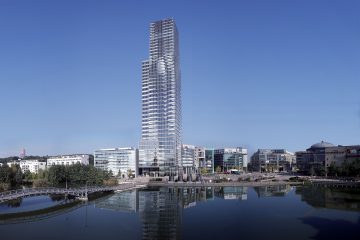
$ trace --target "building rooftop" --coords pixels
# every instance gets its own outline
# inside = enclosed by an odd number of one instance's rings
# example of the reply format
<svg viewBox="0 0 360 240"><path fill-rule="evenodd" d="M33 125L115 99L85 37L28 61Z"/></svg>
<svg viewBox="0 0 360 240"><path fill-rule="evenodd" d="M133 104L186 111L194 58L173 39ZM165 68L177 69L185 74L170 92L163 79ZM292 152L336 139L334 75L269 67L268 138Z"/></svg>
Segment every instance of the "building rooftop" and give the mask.
<svg viewBox="0 0 360 240"><path fill-rule="evenodd" d="M318 143L312 145L311 148L325 148L330 147L334 147L336 146L332 144L324 141L322 141Z"/></svg>

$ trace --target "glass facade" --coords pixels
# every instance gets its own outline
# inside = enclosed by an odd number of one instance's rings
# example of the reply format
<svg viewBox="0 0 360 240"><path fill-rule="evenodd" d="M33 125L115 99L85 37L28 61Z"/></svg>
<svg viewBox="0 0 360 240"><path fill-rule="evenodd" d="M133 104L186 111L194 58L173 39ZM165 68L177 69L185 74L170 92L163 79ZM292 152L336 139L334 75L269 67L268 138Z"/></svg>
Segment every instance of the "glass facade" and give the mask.
<svg viewBox="0 0 360 240"><path fill-rule="evenodd" d="M94 152L94 166L103 170L112 171L113 175L118 175L121 177L129 177L130 170L132 176L137 176L138 149L134 148L128 147L130 148L118 148L104 149L98 150Z"/></svg>
<svg viewBox="0 0 360 240"><path fill-rule="evenodd" d="M214 149L205 149L205 166L207 169L209 174L210 173L214 173Z"/></svg>
<svg viewBox="0 0 360 240"><path fill-rule="evenodd" d="M142 135L139 147L139 171L141 175L170 176L176 175L179 169L182 169L181 158L181 81L179 61L178 33L176 25L173 19L166 19L150 23L150 44L149 59L142 62Z"/></svg>
<svg viewBox="0 0 360 240"><path fill-rule="evenodd" d="M245 170L247 169L247 149L241 148L227 148L223 149L218 149L214 151L214 161L215 169L217 166L221 167L221 171L226 172L232 169Z"/></svg>
<svg viewBox="0 0 360 240"><path fill-rule="evenodd" d="M194 168L195 151L195 147L192 145L182 145L182 167L185 168Z"/></svg>

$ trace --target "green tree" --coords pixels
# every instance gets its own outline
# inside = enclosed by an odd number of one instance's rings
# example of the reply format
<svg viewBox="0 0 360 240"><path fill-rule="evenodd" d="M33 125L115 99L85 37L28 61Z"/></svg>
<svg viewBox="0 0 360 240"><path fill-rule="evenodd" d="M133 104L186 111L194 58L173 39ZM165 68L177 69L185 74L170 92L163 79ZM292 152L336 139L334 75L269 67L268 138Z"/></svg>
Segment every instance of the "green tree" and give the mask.
<svg viewBox="0 0 360 240"><path fill-rule="evenodd" d="M23 174L23 178L25 181L29 181L33 180L33 174L28 170L26 170Z"/></svg>
<svg viewBox="0 0 360 240"><path fill-rule="evenodd" d="M215 170L217 172L215 173L220 173L221 171L221 167L219 166L217 166Z"/></svg>
<svg viewBox="0 0 360 240"><path fill-rule="evenodd" d="M206 168L201 168L201 174L204 175L208 173L208 169Z"/></svg>

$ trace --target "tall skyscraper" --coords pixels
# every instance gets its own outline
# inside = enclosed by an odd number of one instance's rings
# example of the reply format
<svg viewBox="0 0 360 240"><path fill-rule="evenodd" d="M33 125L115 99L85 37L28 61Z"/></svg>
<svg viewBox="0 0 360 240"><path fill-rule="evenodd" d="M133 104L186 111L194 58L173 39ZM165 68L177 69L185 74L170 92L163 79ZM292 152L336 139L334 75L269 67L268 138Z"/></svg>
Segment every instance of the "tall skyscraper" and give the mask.
<svg viewBox="0 0 360 240"><path fill-rule="evenodd" d="M150 23L150 40L149 59L142 62L142 135L139 148L139 174L143 175L162 176L174 176L182 169L181 162L181 133L182 123L181 98L181 79L179 59L179 54L178 31L174 20L170 18Z"/></svg>

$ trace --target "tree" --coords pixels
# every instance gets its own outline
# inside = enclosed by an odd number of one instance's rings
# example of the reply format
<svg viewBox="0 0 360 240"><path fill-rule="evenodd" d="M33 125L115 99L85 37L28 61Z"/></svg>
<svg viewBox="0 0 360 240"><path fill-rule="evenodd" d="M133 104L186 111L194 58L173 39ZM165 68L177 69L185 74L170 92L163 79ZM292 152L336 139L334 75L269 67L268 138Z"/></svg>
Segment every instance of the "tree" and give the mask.
<svg viewBox="0 0 360 240"><path fill-rule="evenodd" d="M128 178L132 178L133 176L132 171L133 170L129 169L128 168L127 173Z"/></svg>
<svg viewBox="0 0 360 240"><path fill-rule="evenodd" d="M29 181L33 179L33 177L32 173L28 170L26 170L23 174L23 178L25 181Z"/></svg>
<svg viewBox="0 0 360 240"><path fill-rule="evenodd" d="M204 175L208 173L208 169L206 168L201 168L201 174Z"/></svg>
<svg viewBox="0 0 360 240"><path fill-rule="evenodd" d="M221 172L221 167L219 166L217 166L215 170L218 174L219 173Z"/></svg>

